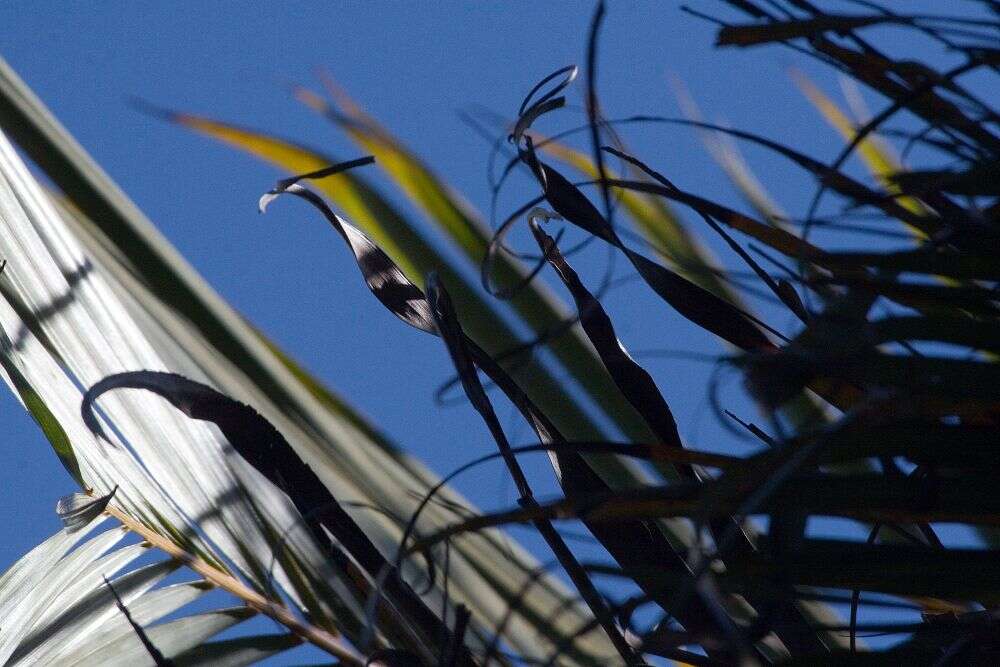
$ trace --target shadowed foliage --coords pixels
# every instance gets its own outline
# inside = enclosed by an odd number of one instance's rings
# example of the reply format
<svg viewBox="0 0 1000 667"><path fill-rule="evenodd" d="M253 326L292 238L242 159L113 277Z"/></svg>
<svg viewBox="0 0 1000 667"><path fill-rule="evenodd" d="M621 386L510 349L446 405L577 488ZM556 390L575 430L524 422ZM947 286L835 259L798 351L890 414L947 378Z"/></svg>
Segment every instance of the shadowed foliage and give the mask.
<svg viewBox="0 0 1000 667"><path fill-rule="evenodd" d="M926 15L875 2L849 2L850 14L797 0L730 0L717 3L718 17L685 6L688 18L716 23L718 48L785 48L829 66L880 100L878 112L852 118L800 74L795 81L846 145L828 160L754 132L681 117L604 118L598 92L603 2L594 11L584 67L563 66L537 83L510 81L529 91L492 143L511 156L499 180L491 173L495 205L510 172L526 175L522 205L491 232L459 195L330 81L331 101L300 88L297 95L371 155L336 165L300 145L210 119L155 110L168 120L253 153L294 173L261 198L260 209L286 194L308 202L345 242L373 296L402 322L441 339L466 397L497 445L497 453L466 464L442 481L408 467L358 417L272 347L263 358L198 290L184 284L191 303L177 304L162 276L183 275L138 233L105 258L100 234L64 295L32 313L9 274L0 275L0 292L21 332L0 341L5 375L85 490L59 502L66 529L0 577L0 607L15 629L0 644L2 660L56 659L71 632L100 632L89 656L177 664L246 664L308 642L353 665L646 664L669 659L692 665L802 664L995 664L1000 658L1000 496L996 489L1000 416L1000 118L997 108L1000 6L969 0L967 14ZM686 447L658 379L630 355L602 299L609 280L580 271L564 237L605 243L660 301L727 348L717 362L739 372L760 424L725 413L760 446L746 457L721 455ZM204 369L179 352L163 367L109 372L72 397L86 431L73 427L17 352L42 349L61 368L56 323L95 270L129 286L127 272L108 271L116 252L136 263L155 260L138 285L192 321L209 351L229 359L254 392L212 376L214 386L184 376ZM216 473L232 476L227 493L272 556L270 566L247 542L203 529L154 493L183 491L182 473L154 462L138 434L120 434L111 397L150 391L192 420L213 423L224 438ZM103 232L132 228L124 208L64 153L29 117L23 92L0 88L0 122L87 220L108 215ZM714 193L681 190L665 170L626 149L624 133L632 125L685 127L700 133L754 213L729 207ZM335 485L353 474L312 431L296 382L358 432L385 465L356 495ZM783 214L735 151L742 142L788 161L816 184L809 206L798 219ZM447 490L453 476L500 458L518 489L517 506L481 513ZM351 169L378 168L459 248L468 266L451 266L414 223ZM948 72L878 47L879 30L905 30L963 61ZM212 587L223 588L246 606L150 625ZM553 559L545 566L508 550L497 530L516 524L538 532ZM546 451L560 493L537 498L518 457ZM587 125L545 138L532 125L560 117L574 91L584 98ZM211 642L212 635L256 613L274 619L282 633ZM505 399L531 428L538 443L513 448L494 406ZM108 552L121 536L83 537L108 514L144 541ZM818 518L848 519L869 531L863 542L812 530ZM544 346L597 406L588 409L533 352ZM94 575L105 564L110 575L153 547L171 559L109 579ZM692 230L732 251L739 265L720 270ZM176 590L153 587L169 571L185 565L201 579ZM523 222L538 247L510 247L508 231ZM626 440L611 442L588 410L601 410ZM63 605L51 613L23 601L33 591ZM504 319L520 317L535 337L517 341ZM977 536L975 543L954 547L955 524ZM470 268L480 269L486 296L461 276ZM583 531L590 547L577 549L566 523ZM849 249L855 230L869 235L862 249ZM569 293L571 307L564 306L545 281ZM396 465L407 471L405 491L393 477ZM280 511L294 520L290 529L271 520ZM272 375L274 358L294 377ZM577 183L556 161L586 176ZM865 647L862 635L891 637ZM149 317L166 332L173 320ZM142 475L165 468L156 484ZM183 438L162 448L196 446ZM66 572L86 571L78 585Z"/></svg>

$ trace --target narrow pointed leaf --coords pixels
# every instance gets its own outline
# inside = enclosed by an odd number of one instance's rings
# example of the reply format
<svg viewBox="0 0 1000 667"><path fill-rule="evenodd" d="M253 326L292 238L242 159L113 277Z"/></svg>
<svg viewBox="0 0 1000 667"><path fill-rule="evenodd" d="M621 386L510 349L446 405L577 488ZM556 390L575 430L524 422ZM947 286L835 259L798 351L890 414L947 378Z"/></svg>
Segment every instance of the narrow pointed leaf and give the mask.
<svg viewBox="0 0 1000 667"><path fill-rule="evenodd" d="M0 69L0 125L13 132L28 152L72 201L62 221L45 223L82 242L91 258L100 258L100 273L143 333L129 335L125 341L149 337L172 369L208 380L230 394L252 402L286 433L292 434L295 447L331 488L337 488L347 498L386 507L395 515L408 515L417 502L399 488L426 489L437 481L426 468L398 451L342 401L305 374L223 302L184 261L68 134L5 64ZM534 578L537 563L521 548L487 532L481 540L455 546L452 556L451 593L475 611L470 637L482 632L483 624L502 615L503 600L512 598L529 577L536 582L519 613L506 625L505 639L517 650L539 658L545 655L533 627L540 622L549 636L564 636L585 619L578 608L563 607L569 592L552 577ZM92 437L79 420L79 396L53 361L37 355L39 370L28 373L20 358L13 359L66 432L86 481L101 480L98 490L108 491L117 482L123 486L116 498L141 517L146 510L132 501L141 497L158 498L144 471L133 467L122 453L103 445L88 451ZM360 511L354 516L385 550L395 549L400 529L385 519ZM192 548L200 548L166 501L153 501L165 514L151 520ZM285 541L300 556L309 552L307 531L291 531ZM591 635L576 642L584 653L601 656L606 649ZM243 550L233 547L226 556L245 561L247 555L269 552L264 545ZM434 506L423 516L428 525L447 520L451 514ZM15 312L10 312L3 326L10 333L23 330ZM147 361L109 368L101 374L157 365ZM504 548L511 558L501 569L492 554ZM443 497L463 507L469 503L449 489ZM34 352L38 335L29 330L24 347ZM203 492L195 487L177 497L197 499ZM170 424L169 412L150 418L155 423ZM267 565L248 563L248 573L262 573ZM171 433L189 433L190 423L169 428ZM249 534L242 518L231 522L244 535ZM65 294L67 286L52 286L52 298ZM103 352L122 346L99 343L94 349ZM324 160L305 170L320 169L330 163ZM203 456L187 470L203 467ZM296 523L291 519L277 521L282 527ZM190 516L214 516L197 509ZM350 601L341 601L349 618ZM108 471L109 456L118 473ZM555 608L564 610L557 618L550 615ZM19 268L14 275L31 275ZM102 452L91 459L87 451Z"/></svg>
<svg viewBox="0 0 1000 667"><path fill-rule="evenodd" d="M129 605L130 612L135 622L147 626L198 599L211 589L211 585L198 581L179 584L175 584L147 592ZM89 635L86 648L69 663L74 667L90 664L101 664L108 659L108 648L133 636L135 630L127 623L113 618L105 626Z"/></svg>
<svg viewBox="0 0 1000 667"><path fill-rule="evenodd" d="M569 222L621 249L643 279L660 297L686 318L743 350L770 349L774 346L746 316L732 305L659 264L628 248L619 240L604 218L582 192L554 169L537 160L530 151L524 151L523 157L531 165L550 205Z"/></svg>
<svg viewBox="0 0 1000 667"><path fill-rule="evenodd" d="M395 261L411 281L420 286L427 272L436 271L451 285L465 327L469 333L494 355L506 350L517 337L492 305L486 303L444 256L439 253L415 231L414 226L372 188L357 176L346 173L318 183L317 187L338 206ZM336 161L310 149L257 132L187 114L171 114L170 119L203 134L238 147L287 171L297 173L313 171ZM613 418L623 431L638 440L648 439L648 433L628 405L605 402L609 386L603 383L591 352L575 329L571 329L569 335L561 336L550 343L560 361ZM550 403L545 409L570 432L583 439L590 438L600 431L584 413L567 405L565 391L532 359L521 371L534 377L530 385L541 387L536 396L541 404ZM539 286L533 285L512 303L521 317L539 335L558 326L570 316L553 296ZM452 202L439 210L444 219L460 226L444 228L478 266L486 252L489 235L480 223L462 222L464 215L471 215L465 204ZM398 166L400 158L382 143L361 142L384 168L388 162ZM499 272L507 284L524 282L528 272L522 267L507 266L508 258L501 258ZM452 194L435 180L421 182L438 192L429 203L439 203ZM420 161L411 156L401 163L416 168ZM389 172L409 185L405 172Z"/></svg>
<svg viewBox="0 0 1000 667"><path fill-rule="evenodd" d="M540 248L571 293L575 301L583 327L617 386L629 401L645 419L655 434L660 447L682 447L676 423L670 409L649 373L633 360L617 337L611 320L598 301L585 287L574 270L569 266L552 238L545 234L537 224L532 224L531 228Z"/></svg>
<svg viewBox="0 0 1000 667"><path fill-rule="evenodd" d="M171 660L176 656L197 647L215 635L254 616L254 611L241 607L213 611L186 617L148 628L147 633L150 640ZM130 667L144 660L145 648L135 637L124 637L115 643L107 645L101 652L89 656L80 663L80 667L96 667L100 666L119 667ZM175 660L175 665L183 664Z"/></svg>
<svg viewBox="0 0 1000 667"><path fill-rule="evenodd" d="M476 354L474 346L471 350L456 316L449 294L436 276L432 274L427 281L428 297L427 301L436 323L438 332L445 342L469 400L488 426L520 494L520 505L528 507L537 505L526 477L512 451L503 429L479 379L474 355L479 357L481 362L485 362L485 353ZM591 580L582 569L580 563L550 522L544 520L533 523L536 528L578 590L623 660L630 662L637 660L637 655L610 618L610 613L603 599ZM486 363L487 369L493 365Z"/></svg>

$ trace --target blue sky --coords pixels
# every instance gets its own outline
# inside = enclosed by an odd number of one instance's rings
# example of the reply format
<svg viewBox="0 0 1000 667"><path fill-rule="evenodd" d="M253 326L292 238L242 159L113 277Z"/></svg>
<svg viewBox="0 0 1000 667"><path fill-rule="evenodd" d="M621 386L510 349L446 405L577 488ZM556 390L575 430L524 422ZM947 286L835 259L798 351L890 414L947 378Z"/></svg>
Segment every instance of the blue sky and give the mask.
<svg viewBox="0 0 1000 667"><path fill-rule="evenodd" d="M338 132L287 94L287 83L316 84L315 69L321 67L477 207L485 211L489 202L485 171L488 147L456 114L477 105L511 116L533 82L559 66L583 61L590 2L278 3L263 10L263 3L67 3L36 0L0 4L0 21L5 27L0 52L96 159L223 296L408 450L442 473L494 446L475 413L466 406L441 408L432 394L451 369L441 342L403 326L370 297L340 241L305 208L285 203L263 218L256 213L256 200L280 174L248 157L137 112L127 101L135 95L157 104L264 129L347 158L360 154ZM835 76L790 51L772 48L745 51L713 49L715 27L681 12L676 2L610 3L600 60L600 95L609 117L643 114L679 115L670 77L683 79L709 119L720 119L783 141L823 159L831 159L843 144L791 84L787 69L798 66L830 94L841 97ZM58 528L54 500L74 489L47 444L6 391L0 398L5 446L0 453L1 568ZM647 365L673 409L686 441L701 448L737 452L750 448L720 427L705 397L712 366L693 359L646 358ZM624 342L635 350L668 349L716 354L722 348L632 281L605 298ZM683 187L740 207L739 198L689 130L659 127L629 129L625 137L632 150ZM764 153L745 151L758 176L791 212L800 214L812 193L809 179ZM483 506L502 506L513 500L511 485L497 467L469 474L458 486ZM754 415L733 373L722 375L725 405L748 418ZM570 92L571 109L542 122L542 130L553 131L580 123L579 89ZM578 267L593 287L598 282L607 256L599 251L579 258ZM533 194L523 187L506 200L510 206ZM512 440L527 443L527 430L513 425ZM431 236L449 256L458 257L439 234ZM703 3L702 10L724 12L720 3ZM540 461L534 472L540 481L547 475ZM385 182L383 191L407 206Z"/></svg>

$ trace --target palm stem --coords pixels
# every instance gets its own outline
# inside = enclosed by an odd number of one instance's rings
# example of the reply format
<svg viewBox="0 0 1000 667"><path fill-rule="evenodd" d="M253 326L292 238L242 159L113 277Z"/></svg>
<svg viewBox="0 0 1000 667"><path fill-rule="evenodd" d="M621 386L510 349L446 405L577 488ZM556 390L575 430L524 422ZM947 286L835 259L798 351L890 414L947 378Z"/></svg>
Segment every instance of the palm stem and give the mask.
<svg viewBox="0 0 1000 667"><path fill-rule="evenodd" d="M365 664L364 658L342 640L326 631L305 622L296 616L286 607L268 599L232 575L213 566L202 559L185 551L171 541L142 524L120 509L109 505L104 513L119 521L124 527L140 536L152 545L176 559L214 585L238 597L250 608L269 617L284 626L297 636L338 658L344 666L359 667Z"/></svg>

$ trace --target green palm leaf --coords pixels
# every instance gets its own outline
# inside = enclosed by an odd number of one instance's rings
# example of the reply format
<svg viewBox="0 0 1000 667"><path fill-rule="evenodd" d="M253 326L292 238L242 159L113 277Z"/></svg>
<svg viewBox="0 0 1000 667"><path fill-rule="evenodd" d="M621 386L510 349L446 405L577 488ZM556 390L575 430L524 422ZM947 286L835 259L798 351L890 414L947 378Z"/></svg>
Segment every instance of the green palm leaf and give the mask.
<svg viewBox="0 0 1000 667"><path fill-rule="evenodd" d="M132 451L98 441L79 423L80 392L65 370L87 386L111 373L144 368L172 370L209 383L258 409L287 436L302 457L343 500L384 508L389 515L407 517L418 502L405 489L418 496L437 481L426 469L398 451L339 400L307 376L219 299L65 132L8 68L0 65L0 122L65 193L73 209L56 210L8 149L2 162L39 211L35 217L5 215L0 235L0 251L12 259L3 280L36 312L72 294L72 307L26 324L7 303L0 303L0 319L6 332L22 332L4 341L7 360L26 380L66 433L86 485L102 493L119 484L114 506L185 550L263 590L271 590L267 575L276 536L283 535L283 548L276 551L275 580L298 607L310 609L314 623L353 634L363 620L362 602L343 592L304 530L288 530L299 522L285 497L239 463L226 458L214 432L184 419L158 399L126 391L101 402L106 415L128 441ZM497 534L456 544L451 559L451 591L475 613L472 634L485 638L502 618L508 603L535 572L537 565L522 549L511 547ZM540 656L545 646L585 622L587 614L569 602L570 593L552 578L543 576L527 595L522 608L507 625L503 636L513 649ZM400 527L384 516L358 509L355 518L386 553L393 554ZM583 637L575 644L578 659L605 654L599 638ZM453 517L437 506L426 514L423 530ZM469 506L461 497L447 490L442 497L451 504ZM499 562L495 554L510 547L507 564ZM42 343L43 337L55 345L59 359ZM12 195L0 201L11 204L24 202Z"/></svg>

